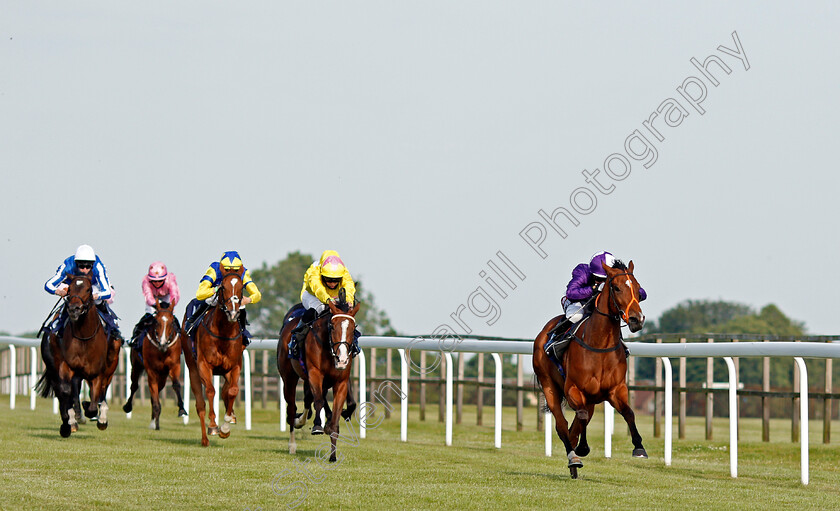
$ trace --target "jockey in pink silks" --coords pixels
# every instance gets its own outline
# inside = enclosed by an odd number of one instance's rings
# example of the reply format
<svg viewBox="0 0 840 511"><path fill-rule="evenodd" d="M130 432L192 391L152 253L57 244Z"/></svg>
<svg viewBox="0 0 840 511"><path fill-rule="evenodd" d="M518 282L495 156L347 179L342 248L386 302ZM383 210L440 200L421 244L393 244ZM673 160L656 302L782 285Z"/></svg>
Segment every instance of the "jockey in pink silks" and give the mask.
<svg viewBox="0 0 840 511"><path fill-rule="evenodd" d="M173 309L180 299L180 294L175 274L168 272L165 264L157 260L149 266L148 272L142 280L142 290L146 304L145 313L134 329L130 343L132 347L138 346L138 342L145 334L147 330L154 322L155 306L158 300L162 302L168 302Z"/></svg>

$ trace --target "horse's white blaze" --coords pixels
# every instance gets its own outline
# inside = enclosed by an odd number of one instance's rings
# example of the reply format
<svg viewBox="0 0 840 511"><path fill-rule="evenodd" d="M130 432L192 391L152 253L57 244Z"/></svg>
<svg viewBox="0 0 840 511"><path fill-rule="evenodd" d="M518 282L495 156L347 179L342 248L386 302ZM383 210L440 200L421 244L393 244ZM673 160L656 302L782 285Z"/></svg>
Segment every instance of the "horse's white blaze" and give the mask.
<svg viewBox="0 0 840 511"><path fill-rule="evenodd" d="M82 280L77 280L76 283L77 286L81 286L82 285L84 281Z"/></svg>
<svg viewBox="0 0 840 511"><path fill-rule="evenodd" d="M345 366L349 361L349 352L346 344L340 344L338 351L338 361L341 366ZM347 319L343 319L340 324L341 330L341 342L349 342L347 337L348 333L349 325L350 321Z"/></svg>
<svg viewBox="0 0 840 511"><path fill-rule="evenodd" d="M632 284L630 279L627 279L625 283L626 283L627 286L632 288Z"/></svg>

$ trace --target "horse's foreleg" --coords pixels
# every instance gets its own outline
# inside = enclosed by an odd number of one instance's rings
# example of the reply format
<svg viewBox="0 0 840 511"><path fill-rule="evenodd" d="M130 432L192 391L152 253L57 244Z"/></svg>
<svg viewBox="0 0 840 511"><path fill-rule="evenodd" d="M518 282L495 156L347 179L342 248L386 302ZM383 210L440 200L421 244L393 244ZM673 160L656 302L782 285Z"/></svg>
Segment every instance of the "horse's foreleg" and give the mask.
<svg viewBox="0 0 840 511"><path fill-rule="evenodd" d="M214 406L214 400L216 391L213 385L213 376L211 367L207 363L199 361L198 366L198 371L205 390L205 396L207 401L206 405L209 412L209 425L207 425L207 430L205 433L204 424L205 412L204 407L205 403L201 399L201 409L198 410L199 416L199 421L202 425L202 445L205 445L207 435L218 435L218 428L215 420L216 416ZM199 398L196 401L198 407Z"/></svg>
<svg viewBox="0 0 840 511"><path fill-rule="evenodd" d="M315 416L311 434L316 435L323 434L324 432L321 422L320 415L326 402L323 389L322 390L323 375L311 369L310 374L310 385L314 407L314 412Z"/></svg>
<svg viewBox="0 0 840 511"><path fill-rule="evenodd" d="M336 444L339 433L339 418L340 414L338 412L342 410L347 399L348 391L348 381L344 380L333 385L333 409L335 413L332 415L327 425L326 432L330 435L331 441L331 452L329 462L335 462L337 453Z"/></svg>
<svg viewBox="0 0 840 511"><path fill-rule="evenodd" d="M72 384L66 379L60 377L54 389L55 394L59 402L59 410L62 421L60 428L60 435L64 438L69 437L73 431L78 429L75 417L75 413L73 406Z"/></svg>
<svg viewBox="0 0 840 511"><path fill-rule="evenodd" d="M590 452L590 448L588 444L586 433L588 424L590 422L594 412L594 404L587 404L584 410L577 412L570 429L570 441L575 447L576 454L580 457L586 457Z"/></svg>
<svg viewBox="0 0 840 511"><path fill-rule="evenodd" d="M303 414L305 414L304 418L304 422L313 416L312 408L313 400L314 400L312 391L311 386L307 378L303 380L304 386L304 410ZM320 424L320 416L314 418L315 423Z"/></svg>
<svg viewBox="0 0 840 511"><path fill-rule="evenodd" d="M160 397L160 392L165 382L166 374L165 372L161 375L147 370L147 377L151 401L151 421L148 428L154 430L159 430L159 418L161 410Z"/></svg>
<svg viewBox="0 0 840 511"><path fill-rule="evenodd" d="M184 407L180 378L180 365L179 361L172 365L169 371L169 377L172 383L172 387L176 395L178 406L178 417L182 417L188 415Z"/></svg>
<svg viewBox="0 0 840 511"><path fill-rule="evenodd" d="M352 386L352 379L347 379L346 405L346 409L342 411L341 415L343 419L349 421L351 418L357 407L357 403L354 397L354 394Z"/></svg>
<svg viewBox="0 0 840 511"><path fill-rule="evenodd" d="M206 434L205 415L205 400L202 387L202 381L197 361L193 355L192 348L192 340L182 332L181 335L181 347L185 362L185 364L189 371L190 385L194 397L196 410L199 420L198 420L202 434L201 445L206 447L210 444Z"/></svg>
<svg viewBox="0 0 840 511"><path fill-rule="evenodd" d="M235 400L239 393L238 382L241 370L241 366L237 365L230 371L226 377L226 383L224 387L223 397L225 405L224 423L220 427L220 438L227 438L230 434L232 422L235 420L234 411Z"/></svg>
<svg viewBox="0 0 840 511"><path fill-rule="evenodd" d="M635 415L629 404L629 396L626 384L622 384L614 389L610 394L608 400L613 407L622 415L629 427L634 448L632 455L639 458L647 458L648 456L643 446L641 437L636 426L635 419Z"/></svg>

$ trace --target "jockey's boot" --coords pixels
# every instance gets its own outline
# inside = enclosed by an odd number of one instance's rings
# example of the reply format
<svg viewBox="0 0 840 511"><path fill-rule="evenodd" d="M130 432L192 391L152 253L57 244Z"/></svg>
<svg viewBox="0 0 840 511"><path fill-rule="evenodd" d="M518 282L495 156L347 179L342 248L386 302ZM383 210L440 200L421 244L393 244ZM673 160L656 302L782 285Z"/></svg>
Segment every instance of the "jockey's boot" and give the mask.
<svg viewBox="0 0 840 511"><path fill-rule="evenodd" d="M295 358L299 358L299 351L298 347L304 343L306 337L311 329L311 325L317 317L317 311L314 309L308 309L302 316L298 325L292 332L292 337L290 341L289 348L290 354Z"/></svg>
<svg viewBox="0 0 840 511"><path fill-rule="evenodd" d="M358 339L362 336L361 332L357 329L355 329L353 335L353 341L350 348L350 355L355 356L359 354L361 350L359 346Z"/></svg>
<svg viewBox="0 0 840 511"><path fill-rule="evenodd" d="M209 305L205 301L200 301L195 307L191 315L185 319L184 332L191 335L194 328L199 318L209 309Z"/></svg>
<svg viewBox="0 0 840 511"><path fill-rule="evenodd" d="M240 309L240 313L238 318L239 324L242 334L242 338L243 346L246 347L250 344L252 336L250 332L246 329L248 324L246 317L246 312L244 309Z"/></svg>
<svg viewBox="0 0 840 511"><path fill-rule="evenodd" d="M109 337L113 338L125 343L125 340L122 335L119 328L118 321L119 317L111 309L106 302L103 301L95 305L101 314L99 315L105 323Z"/></svg>

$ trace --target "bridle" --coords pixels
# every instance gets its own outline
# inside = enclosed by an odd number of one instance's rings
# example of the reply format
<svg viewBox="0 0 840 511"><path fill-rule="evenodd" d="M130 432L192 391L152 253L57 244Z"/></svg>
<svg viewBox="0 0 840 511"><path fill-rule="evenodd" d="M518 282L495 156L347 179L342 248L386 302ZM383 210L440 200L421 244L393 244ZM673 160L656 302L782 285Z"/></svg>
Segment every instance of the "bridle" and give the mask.
<svg viewBox="0 0 840 511"><path fill-rule="evenodd" d="M225 301L223 292L224 288L223 285L226 279L234 277L239 278L243 278L237 273L231 273L224 276L220 282L218 290L216 294L217 298L217 302L216 307L222 310L228 317L230 309L227 308L226 303L228 300L234 303L239 303L240 297L236 294L235 294ZM241 328L237 322L237 326L239 329L237 334L231 337L222 336L215 333L209 328L208 324L209 318L213 315L208 313L204 317L201 322L202 325L209 334L216 339L230 341L242 337L243 333ZM238 318L239 309L237 308L236 313Z"/></svg>
<svg viewBox="0 0 840 511"><path fill-rule="evenodd" d="M87 299L82 299L81 295L71 293L68 289L68 293L65 297L65 307L67 307L69 312L70 301L75 298L82 302L80 318L86 315L94 303L92 287L89 290L89 295ZM70 327L72 336L81 341L86 341L92 339L97 334L99 329L101 326L101 321L98 320L94 332L89 336L85 337L81 337L77 335L73 326L75 321L70 320ZM74 276L73 279L84 279L92 286L90 278L83 275L81 276Z"/></svg>
<svg viewBox="0 0 840 511"><path fill-rule="evenodd" d="M612 284L613 279L620 276L626 276L633 277L632 272L623 272L614 275L608 278L605 283L608 290L608 298L618 313L613 314L601 312L598 308L598 301L601 296L600 291L595 297L595 303L594 312L607 317L615 323L619 324L618 341L614 346L607 348L595 348L585 343L581 338L576 335L573 337L574 341L586 349L593 352L600 353L606 353L618 350L623 344L620 327L622 320L626 325L630 308L635 301L638 305L639 301L631 285L632 300L628 304L626 309L622 309L619 305L613 291ZM584 328L589 329L589 321Z"/></svg>
<svg viewBox="0 0 840 511"><path fill-rule="evenodd" d="M598 299L600 299L601 294L599 293L595 301L595 312L608 317L615 322L620 323L622 320L626 324L628 320L630 308L632 307L633 303L639 304L639 300L631 285L630 287L632 298L628 303L626 309L622 309L618 303L613 291L612 284L613 279L622 276L634 277L632 272L621 272L610 277L606 280L605 285L608 289L608 298L612 303L613 307L619 312L615 314L603 313L598 308Z"/></svg>
<svg viewBox="0 0 840 511"><path fill-rule="evenodd" d="M237 273L229 273L221 279L217 293L217 306L221 308L224 313L229 315L230 310L235 307L237 316L238 316L239 312L238 304L241 300L241 296L235 293L229 298L225 299L224 292L224 284L227 279L232 278L238 278L242 281L242 276ZM232 308L228 308L227 303L229 300L233 306Z"/></svg>
<svg viewBox="0 0 840 511"><path fill-rule="evenodd" d="M146 336L150 341L154 345L162 352L165 352L178 340L179 336L177 334L172 336L171 340L165 344L162 344L159 339L157 328L158 316L159 315L155 314L155 327L147 329ZM175 329L176 324L174 315L172 315L173 321L173 329Z"/></svg>
<svg viewBox="0 0 840 511"><path fill-rule="evenodd" d="M348 334L352 337L355 330L355 317L348 314L333 314L330 319L328 327L328 337L330 341L330 347L331 353L334 359L338 360L338 356L336 354L336 348L342 345L346 346L349 354L351 351L351 342L345 341L332 342L332 333L334 329L333 323L333 319L339 318L343 319L347 319L351 321L351 326L347 329L350 333ZM347 338L346 334L343 338Z"/></svg>

